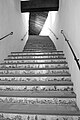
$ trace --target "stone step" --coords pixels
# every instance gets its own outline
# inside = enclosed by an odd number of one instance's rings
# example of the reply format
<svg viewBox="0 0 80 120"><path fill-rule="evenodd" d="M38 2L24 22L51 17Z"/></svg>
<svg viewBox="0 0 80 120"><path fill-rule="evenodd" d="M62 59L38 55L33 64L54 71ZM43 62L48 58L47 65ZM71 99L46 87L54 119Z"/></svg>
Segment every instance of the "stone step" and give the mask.
<svg viewBox="0 0 80 120"><path fill-rule="evenodd" d="M80 113L78 109L77 108L77 107L69 105L30 105L20 104L22 105L18 104L5 103L1 104L3 103L0 103L0 113L7 113L11 114L9 113L13 114L11 113L18 114L31 114L35 115L33 114L46 115L61 115L59 116L64 115L69 115L67 116L71 115L69 116L73 115L72 116L80 115Z"/></svg>
<svg viewBox="0 0 80 120"><path fill-rule="evenodd" d="M32 44L37 45L44 45L42 44L46 45L44 44L54 45L52 41L42 40L37 40L39 39L35 40L31 40L27 41L26 45L24 46L27 47L29 45L34 45Z"/></svg>
<svg viewBox="0 0 80 120"><path fill-rule="evenodd" d="M54 48L53 50L53 48L48 50L46 49L24 49L23 52L25 51L25 52L29 51L27 52L34 52L32 51L37 52L44 52L42 51L47 52L51 52L57 49Z"/></svg>
<svg viewBox="0 0 80 120"><path fill-rule="evenodd" d="M8 59L22 59L35 58L33 59L38 58L65 58L64 55L65 54L57 54L53 55L43 55L45 56L41 55L10 55L9 54Z"/></svg>
<svg viewBox="0 0 80 120"><path fill-rule="evenodd" d="M28 52L23 51L25 52L11 52L11 55L45 55L58 54L63 54L63 51L56 51L48 52L50 51L44 52L45 51L41 52L37 52L31 51L33 52L26 51Z"/></svg>
<svg viewBox="0 0 80 120"><path fill-rule="evenodd" d="M11 64L1 63L0 65L0 69L35 69L33 68L39 69L43 69L41 68L46 69L69 69L68 64Z"/></svg>
<svg viewBox="0 0 80 120"><path fill-rule="evenodd" d="M23 63L25 62L20 63L18 62L19 63L14 62L16 63L10 62L11 63L6 62L6 64L4 60L4 63L0 63L0 65L24 65L28 64L29 66L29 64L34 65L39 65L37 64L41 65L44 64L45 66L45 64L49 65L53 64L52 65L60 64L59 65L65 64L65 65L69 64L65 61L62 61L58 60L60 61L48 62L50 61L46 62L42 61L38 62L33 63L35 62L27 62Z"/></svg>
<svg viewBox="0 0 80 120"><path fill-rule="evenodd" d="M1 73L5 72L16 71L23 71L21 70L30 71L28 70L33 71L31 70L35 71L33 70L39 70L37 71L42 70L40 71L44 70L46 70L42 72L49 71L50 70L52 72L51 70L53 70L54 73L54 70L57 71L61 70L59 71L66 70L66 71L70 69L67 67L56 68L52 68L48 67L49 68L42 68L44 67L40 68L31 68L33 67L29 68L31 67L27 68L23 67L25 68L8 68L8 66L5 70L5 68L0 68L0 73L3 72Z"/></svg>
<svg viewBox="0 0 80 120"><path fill-rule="evenodd" d="M0 79L0 83L1 87L3 85L9 85L13 86L11 85L15 86L13 85L18 86L26 86L24 85L29 86L35 86L33 85L38 86L54 86L52 85L59 86L73 86L73 85L72 81L56 81L58 80L54 81L18 81L20 80L16 81L18 80L8 81L7 80L1 81Z"/></svg>
<svg viewBox="0 0 80 120"><path fill-rule="evenodd" d="M18 90L17 86L16 88L15 86L14 90L6 89L0 90L0 97L30 97L34 98L32 97L36 98L38 97L41 98L76 98L76 94L72 91L43 91L31 90L25 91L27 90Z"/></svg>
<svg viewBox="0 0 80 120"><path fill-rule="evenodd" d="M41 44L46 43L52 43L50 44L54 43L52 41L47 39L48 40L44 39L42 41L40 37L39 41L38 39L34 39L33 41L33 39L29 39L26 44L26 45L29 44L33 44L34 43L36 44L43 43ZM29 35L29 37L30 37L30 36Z"/></svg>
<svg viewBox="0 0 80 120"><path fill-rule="evenodd" d="M31 70L27 69L26 70L20 69L20 70L18 69L14 70L16 69L11 69L7 70L9 69L4 70L6 69L2 70L1 68L0 73L0 75L15 75L13 76L18 75L41 75L39 76L44 75L54 75L52 76L56 75L59 76L57 75L62 75L62 76L66 75L70 75L69 70L67 69L55 69L57 70L53 69L45 69L47 70L43 69L45 70L41 69L29 69Z"/></svg>
<svg viewBox="0 0 80 120"><path fill-rule="evenodd" d="M58 74L60 75L56 74L55 75L53 74L22 74L24 75L20 74L1 74L0 77L71 77L71 74Z"/></svg>
<svg viewBox="0 0 80 120"><path fill-rule="evenodd" d="M28 50L29 49L21 51L23 52L27 52L31 53L29 52L34 53L47 53L45 52L50 53L51 53L58 50L54 49L50 50L45 49L47 50L30 50L32 49Z"/></svg>
<svg viewBox="0 0 80 120"><path fill-rule="evenodd" d="M0 97L0 103L10 103L14 104L15 103L16 104L17 103L21 105L21 104L25 104L25 105L29 104L40 105L52 105L50 104L55 105L71 105L76 106L76 99L74 98L49 98L43 97L45 98L41 97L35 97L37 98L33 97L16 97L18 96L14 97L10 97L6 96L7 97Z"/></svg>
<svg viewBox="0 0 80 120"><path fill-rule="evenodd" d="M51 114L47 112L46 111L43 115L42 113L34 114L26 113L26 111L24 115L24 113L19 114L21 113L14 113L16 112L10 113L12 112L8 113L9 112L4 113L0 113L0 120L9 120L7 119L12 120L79 120L80 118L80 111L74 112L69 112L71 111L67 112L61 111L62 112L58 111L60 113L58 113L54 111L53 114L51 111Z"/></svg>
<svg viewBox="0 0 80 120"><path fill-rule="evenodd" d="M33 44L28 43L27 46L24 47L24 49L31 48L42 48L40 49L45 48L49 49L47 48L51 49L49 48L54 48L54 45L50 43L42 43L44 44L38 43L40 44L36 43L31 43Z"/></svg>
<svg viewBox="0 0 80 120"><path fill-rule="evenodd" d="M48 44L44 45L38 44L40 45L36 44L34 44L32 45L28 44L28 46L24 48L24 50L31 49L37 50L35 49L40 50L38 49L44 50L48 49L49 50L54 49L54 46L50 44L51 45L46 45Z"/></svg>
<svg viewBox="0 0 80 120"><path fill-rule="evenodd" d="M52 44L52 40L51 42L49 41L45 41L47 40L41 41L35 40L33 41L34 40L28 42L27 40L27 44L25 46L26 48L29 44L31 46L32 45L36 46L34 45L38 46L36 45L41 46L45 46L49 45L47 46L53 45L54 46L54 44Z"/></svg>
<svg viewBox="0 0 80 120"><path fill-rule="evenodd" d="M16 56L18 57L13 56L6 58L9 59L24 59L22 60L27 59L47 59L50 58L48 59L52 58L50 59L54 58L52 59L61 58L66 58L62 55L63 56L60 55L58 56Z"/></svg>
<svg viewBox="0 0 80 120"><path fill-rule="evenodd" d="M12 58L14 59L10 58L4 59L5 61L8 60L47 60L45 59L49 60L53 60L57 59L55 60L59 59L62 60L60 59L65 60L67 58L60 56L62 57L55 56L57 57L49 58L43 58L45 57L37 58Z"/></svg>
<svg viewBox="0 0 80 120"><path fill-rule="evenodd" d="M40 75L32 76L34 75L30 76L29 75L27 76L24 75L24 76L19 75L21 76L17 75L16 76L12 75L4 75L6 76L3 75L1 76L0 77L0 82L6 82L4 83L8 82L6 83L11 82L9 83L14 82L12 83L17 82L22 82L20 83L25 82L41 82L39 81L44 82L56 82L54 83L58 82L62 82L60 81L65 82L65 81L68 82L66 81L71 82L71 75L59 76L60 75L56 76L38 76Z"/></svg>
<svg viewBox="0 0 80 120"><path fill-rule="evenodd" d="M6 63L30 63L28 64L32 63L36 64L34 63L41 63L39 64L43 63L47 63L45 64L50 63L51 64L55 63L59 64L57 63L66 63L66 59L60 58L62 59L58 58L60 59L56 58L58 59L53 59L49 58L51 59L33 59L29 60L23 59L25 60L21 59L23 60L17 59L13 59L9 60L11 59L7 59L3 62Z"/></svg>
<svg viewBox="0 0 80 120"><path fill-rule="evenodd" d="M71 91L73 91L73 86L71 85L46 85L48 86L44 85L38 85L40 84L36 85L31 85L33 84L29 85L30 84L26 85L19 85L21 84L17 85L18 84L14 85L9 85L3 84L5 85L0 85L0 90L5 91L24 91L28 92L26 91L40 92L41 91L48 92L52 91L50 92L54 91L52 92L57 91L68 91L66 92Z"/></svg>
<svg viewBox="0 0 80 120"><path fill-rule="evenodd" d="M39 47L35 48L30 47L23 50L24 51L46 51L48 48L48 51L57 50L53 48L54 47L50 48L49 47L45 48L37 48Z"/></svg>
<svg viewBox="0 0 80 120"><path fill-rule="evenodd" d="M62 53L56 53L52 54L54 53L49 54L51 53L38 54L30 54L25 53L21 54L17 54L19 55L13 54L8 55L8 57L19 57L19 56L23 57L27 56L25 57L43 57L46 56L44 57L49 56L64 56L64 54Z"/></svg>
<svg viewBox="0 0 80 120"><path fill-rule="evenodd" d="M26 47L29 45L41 45L39 46L43 45L44 46L49 45L53 45L54 46L53 42L52 41L42 40L44 41L38 40L31 40L27 41L27 42L25 46Z"/></svg>

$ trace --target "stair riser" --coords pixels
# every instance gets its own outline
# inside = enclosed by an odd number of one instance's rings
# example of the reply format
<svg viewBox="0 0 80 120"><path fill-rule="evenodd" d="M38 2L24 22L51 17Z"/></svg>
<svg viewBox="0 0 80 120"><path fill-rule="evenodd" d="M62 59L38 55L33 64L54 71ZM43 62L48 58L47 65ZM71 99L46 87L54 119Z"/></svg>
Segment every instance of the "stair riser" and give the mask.
<svg viewBox="0 0 80 120"><path fill-rule="evenodd" d="M48 77L50 76L46 77L10 77L4 76L6 77L2 76L4 77L0 77L0 80L3 81L71 81L71 77L65 77L67 76L63 77L58 77L60 76L56 77Z"/></svg>
<svg viewBox="0 0 80 120"><path fill-rule="evenodd" d="M48 47L49 46L45 47L40 46L42 47L40 47L36 46L38 47L31 46L26 47L28 48L24 48L24 52L25 51L29 50L27 51L32 50L34 51L35 50L39 51L37 50L54 50L57 49L52 47L54 46Z"/></svg>
<svg viewBox="0 0 80 120"><path fill-rule="evenodd" d="M34 49L33 47L33 49L29 48L25 49L24 48L23 52L28 52L26 51L31 52L51 52L57 49L53 48L55 49L52 48L48 49L49 48L44 48L40 49L42 48L37 49L39 48Z"/></svg>
<svg viewBox="0 0 80 120"><path fill-rule="evenodd" d="M32 46L35 47L36 46L41 47L45 47L50 46L48 47L53 46L52 42L46 41L41 41L33 40L35 41L31 41L27 42L27 43L25 47L26 49L28 46Z"/></svg>
<svg viewBox="0 0 80 120"><path fill-rule="evenodd" d="M10 55L8 55L8 57L50 57L50 56L65 56L63 53L37 53L35 54L35 53L34 54L33 53L32 54L30 53L30 55L28 55L28 53L25 53L26 52L22 53L21 55L17 53L17 55L16 54L10 54ZM37 55L36 55L37 54Z"/></svg>
<svg viewBox="0 0 80 120"><path fill-rule="evenodd" d="M11 85L13 86L7 85L0 85L0 90L3 91L37 91L35 92L42 91L73 91L73 86L71 85L61 85L63 86L59 85L61 86L57 85L54 85L50 86L52 85L48 86L49 85L45 86L44 85L42 86L36 85L38 86L34 85L35 86L31 85L32 86L28 85L29 86L25 85L26 86L22 85L21 86L19 85L15 85L17 86Z"/></svg>
<svg viewBox="0 0 80 120"><path fill-rule="evenodd" d="M0 97L0 103L10 103L17 104L15 103L22 104L35 104L37 105L40 104L38 105L42 104L40 105L44 104L42 105L46 104L44 105L49 104L62 105L74 105L75 107L76 103L76 99L74 98L40 98L42 97L39 98L35 97L37 98L29 97L31 98L27 97L19 97L15 96L17 97Z"/></svg>
<svg viewBox="0 0 80 120"><path fill-rule="evenodd" d="M68 64L16 64L18 65L14 64L15 65L11 64L12 65L3 64L5 65L0 65L1 68L26 68L24 69L29 68L61 68L65 69L68 68Z"/></svg>
<svg viewBox="0 0 80 120"><path fill-rule="evenodd" d="M31 45L28 45L28 46L24 48L24 50L29 49L39 49L37 50L42 49L47 49L50 48L48 49L53 49L53 45L48 45L50 46L46 45L48 46L41 46L33 45L35 46Z"/></svg>
<svg viewBox="0 0 80 120"><path fill-rule="evenodd" d="M1 113L0 116L0 120L8 120L7 118L9 118L9 120L75 120L79 120L80 118L80 116L76 116L72 115L72 116L67 115L69 116L65 115L43 115L29 114L15 114L5 113Z"/></svg>
<svg viewBox="0 0 80 120"><path fill-rule="evenodd" d="M10 59L8 58L9 59L4 59L5 61L8 60L66 60L65 56L64 58L63 56L62 58L57 56L54 58L23 58L17 59L19 58L16 59L12 58L14 59Z"/></svg>
<svg viewBox="0 0 80 120"><path fill-rule="evenodd" d="M46 58L44 59L49 58L66 58L62 55L58 55L56 56L12 56L7 58L12 59L23 59L34 58L34 59L37 58Z"/></svg>
<svg viewBox="0 0 80 120"><path fill-rule="evenodd" d="M69 70L0 70L0 74L5 74L3 75L7 74L11 74L9 75L13 74L11 75L15 74L19 75L17 74L21 75L19 74L24 75L28 74L29 75L30 74L32 75L37 74L37 75L41 74L39 75L43 74L47 74L50 75L48 74L57 75L70 75Z"/></svg>
<svg viewBox="0 0 80 120"><path fill-rule="evenodd" d="M53 51L55 52L41 52L43 53L39 52L31 52L33 53L29 52L31 53L27 52L23 52L19 53L15 52L14 54L12 51L11 55L48 55L57 54L61 54L59 55L63 54L63 52L59 52Z"/></svg>
<svg viewBox="0 0 80 120"><path fill-rule="evenodd" d="M51 61L51 63L55 62L58 63L56 62L60 63L61 62L62 63L63 61L63 63L67 61L64 59L54 59L52 60L5 60L4 64L5 63L35 63L33 64L38 63L42 63L40 62L44 63L48 63L46 62L50 63Z"/></svg>

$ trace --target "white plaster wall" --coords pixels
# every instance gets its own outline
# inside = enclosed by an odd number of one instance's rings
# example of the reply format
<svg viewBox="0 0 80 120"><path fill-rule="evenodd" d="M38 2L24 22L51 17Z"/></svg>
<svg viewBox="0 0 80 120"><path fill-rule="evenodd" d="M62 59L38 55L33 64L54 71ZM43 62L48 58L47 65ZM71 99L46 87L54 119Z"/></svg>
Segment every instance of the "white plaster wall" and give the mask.
<svg viewBox="0 0 80 120"><path fill-rule="evenodd" d="M45 36L46 35L46 36L49 36L54 43L57 48L60 49L61 47L59 43L58 40L56 40L55 36L54 36L54 34L56 35L56 37L58 37L59 25L58 23L59 23L59 14L58 14L58 11L51 11L48 13L48 16L43 27L41 33L40 33L41 36ZM53 31L51 32L51 31ZM52 32L54 32L52 33ZM53 33L55 33L53 34ZM60 41L60 40L59 40Z"/></svg>
<svg viewBox="0 0 80 120"><path fill-rule="evenodd" d="M6 38L1 41L0 42L0 62L2 62L4 58L6 58L9 53L10 55L10 52L15 51L22 51L23 48L26 41L28 37L28 27L29 13L23 14L21 14L20 7L20 0L0 0L0 38L6 35L11 32L13 32L13 35ZM27 35L23 41L21 41L21 37L22 39L23 37L26 32L27 32Z"/></svg>
<svg viewBox="0 0 80 120"><path fill-rule="evenodd" d="M80 0L60 0L59 18L60 29L63 29L66 36L73 48L75 52L77 57L80 59ZM60 34L60 40L62 40L63 45L63 49L66 55L68 63L69 63L70 71L72 76L72 80L74 84L74 91L76 92L77 98L77 103L80 109L80 72L77 66L75 61L74 60L73 56L67 44L64 40L62 36Z"/></svg>
<svg viewBox="0 0 80 120"><path fill-rule="evenodd" d="M80 110L80 72L75 61L73 56L70 50L70 49L65 41L63 35L62 37L61 31L63 28L64 32L64 33L69 41L70 41L70 43L75 52L77 57L80 59L80 0L59 0L59 10L54 16L54 12L49 12L49 15L46 21L42 31L41 34L42 35L50 35L48 36L52 39L56 46L58 50L63 50L67 59L70 70L71 76L71 78L74 84L74 90L76 94L77 100L76 98L77 104ZM48 30L48 27L56 34L59 39L60 40L56 40L53 34L53 33ZM54 21L54 17L55 15L55 19ZM80 64L80 61L79 62Z"/></svg>
<svg viewBox="0 0 80 120"><path fill-rule="evenodd" d="M75 52L77 57L80 59L80 0L60 0L59 3L59 10L56 14L55 17L55 21L53 22L54 17L53 12L51 12L50 17L51 17L49 25L50 29L56 34L59 39L60 40L57 40L55 39L53 34L50 31L49 36L52 39L56 46L58 50L63 50L67 59L70 70L72 80L74 84L74 90L77 96L77 102L79 109L80 107L80 72L75 61L74 62L74 58L70 50L70 49L65 41L63 35L62 37L61 30L63 29L65 34Z"/></svg>

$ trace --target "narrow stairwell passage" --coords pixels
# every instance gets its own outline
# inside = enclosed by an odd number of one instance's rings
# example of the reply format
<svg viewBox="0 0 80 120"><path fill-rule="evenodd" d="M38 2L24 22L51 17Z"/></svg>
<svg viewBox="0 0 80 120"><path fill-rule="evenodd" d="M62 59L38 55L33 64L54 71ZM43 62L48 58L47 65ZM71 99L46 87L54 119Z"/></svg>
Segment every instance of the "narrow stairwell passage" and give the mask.
<svg viewBox="0 0 80 120"><path fill-rule="evenodd" d="M76 95L73 90L73 84L71 80L71 75L69 71L68 63L67 62L64 54L63 51L58 51L55 46L53 42L51 41L49 37L45 36L30 36L22 52L11 52L7 59L4 59L4 63L0 63L0 120L80 120L80 112L78 107L76 103Z"/></svg>

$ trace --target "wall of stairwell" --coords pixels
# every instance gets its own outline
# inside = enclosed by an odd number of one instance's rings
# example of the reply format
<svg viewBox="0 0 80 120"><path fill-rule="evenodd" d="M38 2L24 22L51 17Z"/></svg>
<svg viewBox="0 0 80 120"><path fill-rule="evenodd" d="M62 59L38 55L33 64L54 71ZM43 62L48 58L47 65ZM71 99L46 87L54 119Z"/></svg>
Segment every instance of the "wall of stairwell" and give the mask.
<svg viewBox="0 0 80 120"><path fill-rule="evenodd" d="M69 40L78 58L80 59L80 0L66 0L68 1L64 0L60 0L59 18L60 29L63 29L64 31L64 32ZM59 36L60 40L62 40L63 49L66 55L68 63L69 63L70 71L72 76L72 80L74 84L74 88L75 92L77 95L77 103L80 109L80 72L77 66L75 61L74 60L73 56L67 44L63 39L64 39L62 35L60 33Z"/></svg>
<svg viewBox="0 0 80 120"><path fill-rule="evenodd" d="M55 39L52 33L50 32L45 34L44 32L44 35L48 35L48 33L50 37L54 42L58 50L63 50L67 58L68 64L69 64L70 72L72 76L72 80L74 84L74 90L77 96L77 103L80 109L80 72L77 66L75 61L74 60L73 56L68 46L60 32L61 30L62 29L63 29L66 36L69 40L78 58L80 59L80 0L60 0L59 3L59 9L58 13L56 13L55 19L54 23L51 24L53 18L53 13L52 11L50 16L52 19L49 20L49 26L52 31L58 36L59 40L55 40Z"/></svg>
<svg viewBox="0 0 80 120"><path fill-rule="evenodd" d="M8 54L12 51L21 51L24 46L26 40L28 36L27 34L26 38L22 41L21 42L21 37L22 39L24 35L27 31L28 33L28 21L29 13L23 14L21 14L20 7L20 0L0 0L0 38L8 34L8 33L13 32L13 35L6 38L1 41L0 42L0 62L4 60L3 59L7 57Z"/></svg>

